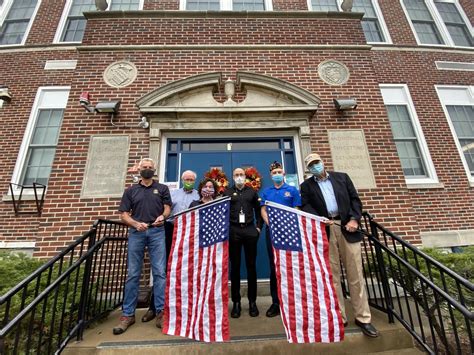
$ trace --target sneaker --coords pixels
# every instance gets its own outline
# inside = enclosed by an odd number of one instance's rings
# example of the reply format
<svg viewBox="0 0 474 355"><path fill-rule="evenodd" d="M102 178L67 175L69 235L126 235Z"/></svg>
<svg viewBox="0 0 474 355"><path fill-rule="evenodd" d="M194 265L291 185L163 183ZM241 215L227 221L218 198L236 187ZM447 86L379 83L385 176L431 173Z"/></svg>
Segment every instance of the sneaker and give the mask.
<svg viewBox="0 0 474 355"><path fill-rule="evenodd" d="M158 313L157 311L156 320L156 327L158 328L162 328L163 321L164 311L159 311Z"/></svg>
<svg viewBox="0 0 474 355"><path fill-rule="evenodd" d="M113 328L113 333L114 335L118 335L124 333L129 327L135 323L135 317L133 316L121 316L120 318L120 322L117 326Z"/></svg>

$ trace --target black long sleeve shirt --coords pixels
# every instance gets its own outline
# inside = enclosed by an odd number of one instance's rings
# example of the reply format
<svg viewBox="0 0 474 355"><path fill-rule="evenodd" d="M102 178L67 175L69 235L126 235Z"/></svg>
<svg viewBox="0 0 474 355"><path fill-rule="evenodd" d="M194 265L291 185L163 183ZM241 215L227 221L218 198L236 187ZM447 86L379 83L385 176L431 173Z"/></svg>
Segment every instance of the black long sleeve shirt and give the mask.
<svg viewBox="0 0 474 355"><path fill-rule="evenodd" d="M224 193L224 196L231 196L230 215L230 222L235 224L239 224L239 216L241 209L245 215L245 224L250 224L256 222L256 227L261 229L263 224L260 210L261 210L258 193L250 187L246 186L241 190L237 189L235 185L229 189L228 187Z"/></svg>

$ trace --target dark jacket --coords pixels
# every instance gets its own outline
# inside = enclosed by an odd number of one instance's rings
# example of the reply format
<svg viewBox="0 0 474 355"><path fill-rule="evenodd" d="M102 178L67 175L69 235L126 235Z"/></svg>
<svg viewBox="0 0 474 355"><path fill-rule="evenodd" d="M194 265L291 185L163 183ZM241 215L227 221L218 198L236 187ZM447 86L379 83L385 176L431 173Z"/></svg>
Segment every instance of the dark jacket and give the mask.
<svg viewBox="0 0 474 355"><path fill-rule="evenodd" d="M225 190L224 196L231 196L230 213L230 220L231 224L239 224L239 215L241 208L245 214L245 224L254 224L255 222L257 228L261 229L263 224L261 213L260 200L257 192L245 185L241 191L234 186Z"/></svg>
<svg viewBox="0 0 474 355"><path fill-rule="evenodd" d="M354 186L350 178L346 173L334 172L329 172L330 177L330 181L333 187L341 219L342 231L347 241L352 243L361 241L363 237L359 231L353 232L349 232L343 227L352 219L358 220L359 224L362 216L362 203ZM318 183L315 181L314 177L310 177L301 184L302 210L309 213L324 217L329 217L327 207L322 193Z"/></svg>

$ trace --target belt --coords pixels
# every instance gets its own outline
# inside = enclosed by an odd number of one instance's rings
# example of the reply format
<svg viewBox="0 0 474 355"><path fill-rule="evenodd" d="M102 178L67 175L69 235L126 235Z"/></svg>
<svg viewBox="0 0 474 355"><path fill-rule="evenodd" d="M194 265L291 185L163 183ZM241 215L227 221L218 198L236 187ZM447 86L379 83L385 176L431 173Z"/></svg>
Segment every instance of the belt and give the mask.
<svg viewBox="0 0 474 355"><path fill-rule="evenodd" d="M253 224L253 222L245 223L243 223L231 222L231 225L238 226L242 228L243 228L249 225Z"/></svg>
<svg viewBox="0 0 474 355"><path fill-rule="evenodd" d="M337 216L329 216L328 219L331 220L341 220L341 216L339 215L335 215Z"/></svg>

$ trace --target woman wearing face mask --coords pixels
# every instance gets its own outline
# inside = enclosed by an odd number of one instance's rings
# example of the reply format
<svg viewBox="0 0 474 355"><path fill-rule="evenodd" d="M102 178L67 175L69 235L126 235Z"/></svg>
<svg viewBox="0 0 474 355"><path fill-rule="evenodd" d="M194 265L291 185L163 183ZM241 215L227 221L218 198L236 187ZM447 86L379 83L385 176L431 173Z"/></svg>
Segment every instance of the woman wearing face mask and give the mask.
<svg viewBox="0 0 474 355"><path fill-rule="evenodd" d="M198 188L198 192L200 197L200 199L192 202L191 203L189 207L194 207L206 203L213 201L217 196L218 187L217 183L213 180L209 178L205 178L205 179L201 181Z"/></svg>

